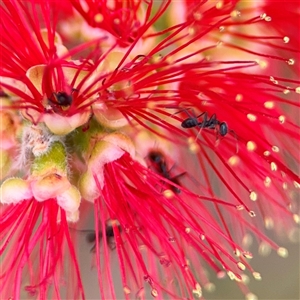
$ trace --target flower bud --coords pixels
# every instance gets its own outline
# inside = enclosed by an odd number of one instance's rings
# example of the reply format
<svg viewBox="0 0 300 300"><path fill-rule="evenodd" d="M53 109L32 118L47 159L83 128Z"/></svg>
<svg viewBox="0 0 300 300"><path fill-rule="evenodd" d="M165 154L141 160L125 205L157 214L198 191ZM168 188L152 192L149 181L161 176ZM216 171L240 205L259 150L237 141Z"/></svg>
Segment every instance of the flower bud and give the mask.
<svg viewBox="0 0 300 300"><path fill-rule="evenodd" d="M20 178L9 178L3 182L0 188L0 202L4 204L16 204L24 200L28 200L32 198L33 195L30 187L30 183L27 181Z"/></svg>

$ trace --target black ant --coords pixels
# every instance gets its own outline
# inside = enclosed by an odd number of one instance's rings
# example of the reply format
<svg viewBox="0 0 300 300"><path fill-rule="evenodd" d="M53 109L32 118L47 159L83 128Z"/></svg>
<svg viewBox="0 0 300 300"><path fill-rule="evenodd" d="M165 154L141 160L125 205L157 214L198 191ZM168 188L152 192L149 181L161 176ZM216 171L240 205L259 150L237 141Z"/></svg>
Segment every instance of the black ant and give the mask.
<svg viewBox="0 0 300 300"><path fill-rule="evenodd" d="M219 135L222 137L226 136L230 131L235 137L237 140L237 136L236 134L233 130L229 130L228 126L226 122L221 122L217 119L216 114L214 114L209 118L206 111L198 116L197 117L193 117L191 116L183 121L182 120L181 127L184 128L192 128L197 126L200 127L200 130L204 128L212 129L216 129L217 135ZM199 116L200 117L203 116L203 120L202 121L198 121ZM236 145L236 153L238 153L238 145ZM197 138L200 131L199 131L196 138Z"/></svg>
<svg viewBox="0 0 300 300"><path fill-rule="evenodd" d="M184 175L187 172L184 172L174 177L171 177L170 172L170 170L168 169L164 155L160 152L158 151L152 150L148 155L149 160L151 161L152 165L156 172L165 178L178 185L180 185L178 178ZM178 194L182 191L179 188L173 185L170 185L171 190L176 194Z"/></svg>
<svg viewBox="0 0 300 300"><path fill-rule="evenodd" d="M73 94L76 90L77 93L79 91L75 89L72 89L72 93L70 94L67 93L63 91L55 92L52 93L51 98L48 99L48 103L49 103L54 112L60 112L60 111L68 109L71 105L73 101Z"/></svg>
<svg viewBox="0 0 300 300"><path fill-rule="evenodd" d="M229 132L227 123L225 122L221 122L217 119L216 114L214 114L209 118L208 119L207 112L205 112L196 117L190 117L186 119L181 123L181 127L186 128L190 128L198 126L201 128L203 128L216 129L218 134L223 137L224 136ZM203 116L203 120L202 122L198 121L199 116L200 117Z"/></svg>
<svg viewBox="0 0 300 300"><path fill-rule="evenodd" d="M70 95L65 92L56 92L58 93L53 93L53 95L58 105L62 106L63 107L67 107L71 105L73 100L73 99L72 95Z"/></svg>
<svg viewBox="0 0 300 300"><path fill-rule="evenodd" d="M111 250L114 250L116 247L114 239L114 234L113 225L111 220L109 220L106 222L105 235L106 239L109 246ZM96 233L95 231L91 231L86 235L86 239L88 243L94 243L94 244L90 251L93 252L95 252L96 244ZM101 238L102 240L103 234L100 230L98 233L98 238L100 242ZM121 232L121 228L120 224L116 221L114 222L117 222L117 226L120 233Z"/></svg>

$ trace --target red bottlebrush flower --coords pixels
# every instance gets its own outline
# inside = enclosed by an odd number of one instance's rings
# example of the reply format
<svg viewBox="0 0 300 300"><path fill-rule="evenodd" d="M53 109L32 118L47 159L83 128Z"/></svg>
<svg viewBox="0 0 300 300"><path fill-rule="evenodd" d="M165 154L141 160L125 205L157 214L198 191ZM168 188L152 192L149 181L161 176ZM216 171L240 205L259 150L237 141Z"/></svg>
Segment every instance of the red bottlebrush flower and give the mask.
<svg viewBox="0 0 300 300"><path fill-rule="evenodd" d="M65 134L88 121L90 114L90 109L81 96L79 89L82 88L89 92L89 80L95 67L86 59L70 61L70 57L74 52L78 54L78 50L71 52L62 44L62 39L56 31L57 19L61 13L58 2L53 2L53 8L50 1L33 1L29 3L11 1L0 7L2 16L1 21L1 52L3 56L0 73L1 79L1 87L8 93L15 96L14 106L19 109L24 117L35 125L44 121L54 134ZM14 41L18 40L18 46ZM13 34L15 39L10 38ZM15 21L21 18L19 22Z"/></svg>
<svg viewBox="0 0 300 300"><path fill-rule="evenodd" d="M103 29L115 37L119 46L122 47L129 47L140 34L140 29L144 26L147 20L143 20L143 14L145 14L142 9L142 1L122 1L118 0L110 1L88 1L70 0L73 6L82 16L90 26ZM150 12L151 6L149 5L148 13Z"/></svg>
<svg viewBox="0 0 300 300"><path fill-rule="evenodd" d="M39 299L59 299L62 297L78 299L83 297L83 289L73 243L72 244L67 221L65 211L51 200L41 203L38 202L34 200L26 200L13 206L4 207L0 206L1 244L0 253L1 257L0 292L2 297L6 299L19 299L23 298L24 292L20 289L23 285L30 296Z"/></svg>
<svg viewBox="0 0 300 300"><path fill-rule="evenodd" d="M1 66L1 76L4 76L21 80L24 75L29 68L35 65L44 64L51 59L56 58L60 55L65 52L61 44L62 42L56 31L55 27L57 22L56 18L59 14L58 10L54 9L50 11L49 6L50 2L44 1L39 2L33 0L28 2L8 1L1 7L1 51L2 55ZM14 49L14 55L9 51Z"/></svg>
<svg viewBox="0 0 300 300"><path fill-rule="evenodd" d="M288 251L269 239L263 228L272 229L280 234L290 234L299 220L297 194L300 185L298 163L299 123L297 119L299 112L299 81L292 72L296 72L299 50L295 45L299 40L292 31L299 16L299 11L292 12L289 5L283 12L291 24L284 30L285 21L268 1L253 5L243 1L183 1L179 4L184 8L179 22L170 21L175 3L167 1L157 4L153 1L70 1L64 10L69 18L61 18L59 1L13 1L3 3L0 33L4 37L0 44L4 59L0 61L1 113L5 129L13 125L10 130L1 130L1 184L0 247L6 267L0 278L0 286L7 296L18 298L23 287L40 298L84 298L87 288L82 286L74 245L76 240L70 237L67 224L78 222L81 201L91 202L95 223L95 257L100 294L103 299L116 298L118 286L114 285L114 275L109 264L112 252L117 254L124 298L185 298L202 297L202 290L212 290L205 268L210 267L220 278L227 273L248 297L253 297L247 286L246 274L251 273L257 280L261 277L248 260L253 256L243 242L250 233L261 243L277 251L279 255L286 256ZM78 20L84 25L84 43L76 30L63 41L59 34ZM68 280L68 274L63 272L69 252L75 277ZM9 289L15 275L18 280L13 294ZM105 39L101 29L113 35L115 39ZM85 220L82 216L76 228L81 230ZM71 11L73 6L83 18ZM75 291L66 295L64 288ZM99 27L99 34L91 29Z"/></svg>
<svg viewBox="0 0 300 300"><path fill-rule="evenodd" d="M72 291L71 285L67 284L66 295L77 298L83 294L80 277L73 245L68 230L67 222L76 222L78 218L78 211L81 197L79 191L68 180L65 148L62 141L45 133L45 129L32 126L26 128L23 137L23 142L20 155L22 159L19 167L25 178L7 178L2 184L0 190L0 215L1 233L0 237L1 245L1 257L5 263L1 270L0 280L1 278L0 292L5 298L12 297L19 300L22 286L27 285L26 289L33 295L37 295L39 299L48 299L52 294L55 299L63 296L62 283L63 276L67 276L64 270L67 257L66 253L70 254L70 271L77 287ZM30 163L30 170L26 171L25 167ZM12 281L16 282L12 288Z"/></svg>
<svg viewBox="0 0 300 300"><path fill-rule="evenodd" d="M187 296L201 296L201 287L197 280L203 280L204 284L209 284L205 273L200 271L195 275L190 271L190 266L196 267L199 263L193 253L186 253L185 249L192 245L209 264L217 270L222 271L214 260L221 260L224 268L234 276L240 277L239 272L239 266L244 265L233 257L233 253L229 254L229 249L241 250L233 241L224 234L223 230L206 209L205 202L218 204L226 210L233 211L237 209L235 205L224 202L218 199L198 196L181 187L183 199L165 187L175 184L171 180L163 179L131 158L128 153L122 154L123 150L116 148L117 144L131 152L130 147L121 136L107 135L94 146L88 170L82 177L80 184L83 197L94 202L95 212L95 227L96 231L106 232L106 221L111 219L116 249L118 253L123 287L125 296L129 298L131 293L135 293L136 297L146 297L148 288L153 297L168 295L175 298ZM101 297L105 299L110 298L116 298L113 283L112 270L108 267L102 270L102 266L109 260L110 254L107 240L103 238L103 249L100 253L98 234L96 237L96 260L98 272ZM177 274L178 286L172 286L173 278L171 274ZM148 254L148 263L144 261L143 254ZM216 240L224 240L221 246L217 244ZM106 164L101 168L104 157ZM120 157L112 162L113 157ZM250 254L243 252L246 257Z"/></svg>

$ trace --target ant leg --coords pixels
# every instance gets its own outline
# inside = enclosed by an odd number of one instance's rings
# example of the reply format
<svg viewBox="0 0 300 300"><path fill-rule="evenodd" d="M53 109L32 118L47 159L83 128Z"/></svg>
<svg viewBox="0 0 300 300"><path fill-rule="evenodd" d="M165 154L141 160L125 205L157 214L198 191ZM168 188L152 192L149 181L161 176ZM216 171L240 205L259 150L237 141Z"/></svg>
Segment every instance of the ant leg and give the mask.
<svg viewBox="0 0 300 300"><path fill-rule="evenodd" d="M190 118L195 118L197 119L203 115L204 115L205 120L207 117L207 112L204 112L200 114L197 116L196 115L194 111L194 109L189 107L190 108L187 108L184 110ZM191 116L187 111L187 110L191 110L193 113Z"/></svg>
<svg viewBox="0 0 300 300"><path fill-rule="evenodd" d="M199 117L203 115L204 115L203 120L203 122L202 122L204 125L205 128L205 122L206 124L208 120L207 119L208 117L207 112L205 112L203 113L202 114L197 117Z"/></svg>
<svg viewBox="0 0 300 300"><path fill-rule="evenodd" d="M187 110L192 110L193 111L193 109L189 107L188 108L184 108L170 115L170 117L171 117L176 114L183 112L184 112L189 116L187 117L194 118L195 115L194 112L193 113L193 115L190 115Z"/></svg>
<svg viewBox="0 0 300 300"><path fill-rule="evenodd" d="M210 118L210 119L207 120L207 127L211 129L213 129L217 126L215 125L220 125L220 122L217 120L215 112Z"/></svg>
<svg viewBox="0 0 300 300"><path fill-rule="evenodd" d="M187 172L183 172L179 174L170 178L171 183L172 181L171 189L175 194L179 194L181 192L181 188L178 187L181 186L180 181L179 183L179 178L185 175L186 175Z"/></svg>
<svg viewBox="0 0 300 300"><path fill-rule="evenodd" d="M197 119L203 115L208 113L204 112L197 116L196 115L193 108L189 107L188 108L184 108L171 115L172 116L179 113L184 112L186 113L189 118L197 118ZM191 110L192 112L192 114L189 113L188 110Z"/></svg>
<svg viewBox="0 0 300 300"><path fill-rule="evenodd" d="M236 140L236 155L239 151L238 140L238 138L237 134L232 130L227 131L232 134ZM217 135L216 140L216 145L217 143L217 142L223 138L225 137L221 135L220 134L219 130L216 130ZM221 138L218 137L222 136L221 137ZM218 146L217 144L216 146Z"/></svg>
<svg viewBox="0 0 300 300"><path fill-rule="evenodd" d="M202 113L196 117L197 119L202 116L204 115L204 117L203 117L206 123L207 116L207 112L204 112Z"/></svg>
<svg viewBox="0 0 300 300"><path fill-rule="evenodd" d="M209 119L215 122L211 123L209 128L215 129L216 135L216 140L215 145L218 146L219 142L224 135L222 135L220 131L221 129L220 130L220 125L221 123L216 119L216 115L214 115L216 114L212 115L211 119Z"/></svg>
<svg viewBox="0 0 300 300"><path fill-rule="evenodd" d="M196 136L195 141L199 138L198 137L200 134L203 128L205 128L208 121L207 122L208 115L207 117L207 112L204 112L198 116L197 115L197 119L203 115L203 121L198 123L198 125L200 128Z"/></svg>
<svg viewBox="0 0 300 300"><path fill-rule="evenodd" d="M176 183L175 180L176 180L183 176L187 174L187 172L185 171L177 175L170 178L171 181L175 181L173 182Z"/></svg>

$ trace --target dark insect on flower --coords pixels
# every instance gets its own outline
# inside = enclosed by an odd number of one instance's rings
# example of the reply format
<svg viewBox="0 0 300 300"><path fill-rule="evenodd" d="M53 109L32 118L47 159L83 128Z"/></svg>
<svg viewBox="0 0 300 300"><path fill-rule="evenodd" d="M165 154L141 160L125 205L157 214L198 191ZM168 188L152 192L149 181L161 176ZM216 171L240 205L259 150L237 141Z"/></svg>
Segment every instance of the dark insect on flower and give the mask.
<svg viewBox="0 0 300 300"><path fill-rule="evenodd" d="M42 299L150 299L191 299L216 298L205 293L215 290L207 269L211 269L220 278L226 275L236 282L247 299L256 299L247 286L250 273L259 281L261 277L247 260L253 258L249 250L252 238L259 244L259 252L266 255L272 249L285 258L289 251L272 241L269 236L271 230L294 243L300 221L298 196L300 187L299 166L299 70L299 36L300 10L295 5L296 1L192 0L173 1L137 0L27 0L0 1L0 125L0 261L0 293L3 299L37 298ZM78 246L78 234L83 236L85 246L92 251L96 274L86 273L87 255ZM93 219L94 225L90 230L77 230L87 218ZM280 271L290 288L292 277ZM222 298L231 298L226 288L221 290ZM92 278L97 279L98 290L93 289ZM181 116L173 117L175 110Z"/></svg>
<svg viewBox="0 0 300 300"><path fill-rule="evenodd" d="M190 116L190 117L186 119L181 123L181 127L186 128L190 128L198 126L202 129L203 128L216 129L218 134L223 137L224 136L229 132L227 123L225 122L221 122L217 119L216 114L213 114L209 119L207 113L208 112L205 112L199 115L200 116L195 117ZM198 118L200 117L203 116L203 121L198 121Z"/></svg>
<svg viewBox="0 0 300 300"><path fill-rule="evenodd" d="M226 122L222 122L217 119L216 114L214 114L209 118L206 111L196 117L190 116L181 123L181 127L184 128L188 128L199 127L200 129L197 135L196 140L202 129L207 128L216 130L217 138L218 141L219 136L224 137L230 132L235 138L237 141L238 139L237 135L233 130L229 130L228 126ZM238 144L236 144L236 154L239 151ZM198 121L199 116L200 117L203 116L203 120L202 121Z"/></svg>
<svg viewBox="0 0 300 300"><path fill-rule="evenodd" d="M178 178L184 175L185 175L186 172L184 172L175 176L171 177L170 172L170 171L167 166L166 160L164 156L161 152L153 150L149 152L148 157L151 163L152 168L159 174L170 181L177 185L180 185ZM182 191L179 188L173 185L170 185L170 189L176 194L178 194Z"/></svg>
<svg viewBox="0 0 300 300"><path fill-rule="evenodd" d="M71 94L67 94L69 93L63 91L55 92L52 93L50 98L48 98L48 105L50 105L52 109L55 113L61 113L68 110L71 105L73 101L73 93L78 90L74 89L73 89Z"/></svg>
<svg viewBox="0 0 300 300"><path fill-rule="evenodd" d="M109 219L106 223L105 227L105 235L107 243L107 244L111 250L114 250L116 247L114 239L114 236L113 221ZM86 241L89 243L94 243L94 244L90 251L93 252L95 252L96 246L96 231L92 230L86 235ZM122 231L121 227L118 221L114 221L120 233ZM99 231L98 234L98 238L100 242L103 236L103 235L102 231Z"/></svg>
<svg viewBox="0 0 300 300"><path fill-rule="evenodd" d="M55 93L54 91L53 95L55 99L55 100L59 106L63 107L67 107L71 105L73 100L73 99L72 95L69 95L65 92L59 92ZM50 101L52 101L51 99Z"/></svg>

